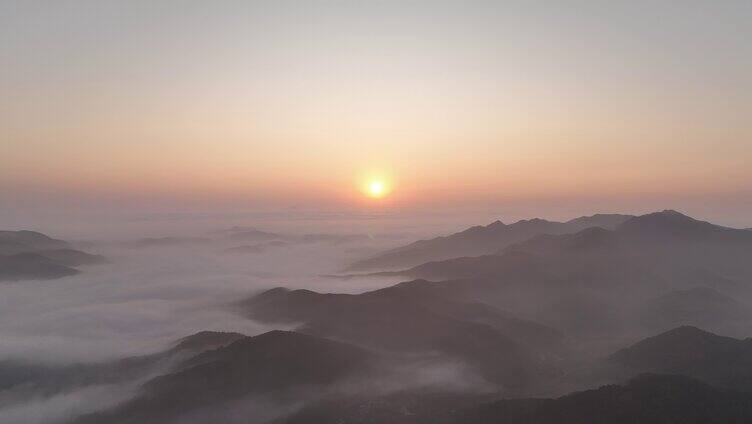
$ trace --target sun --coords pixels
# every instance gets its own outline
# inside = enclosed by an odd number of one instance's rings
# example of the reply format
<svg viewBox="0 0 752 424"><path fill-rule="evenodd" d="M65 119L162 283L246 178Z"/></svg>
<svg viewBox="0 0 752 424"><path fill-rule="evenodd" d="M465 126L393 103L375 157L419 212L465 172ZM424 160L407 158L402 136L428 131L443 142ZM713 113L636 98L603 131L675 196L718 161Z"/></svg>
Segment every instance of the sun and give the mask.
<svg viewBox="0 0 752 424"><path fill-rule="evenodd" d="M393 187L391 179L379 176L377 177L364 178L359 185L360 192L366 197L373 199L381 199L390 195L392 191Z"/></svg>
<svg viewBox="0 0 752 424"><path fill-rule="evenodd" d="M371 197L378 198L384 196L385 192L385 186L383 182L378 180L376 181L371 181L368 186L368 193Z"/></svg>
<svg viewBox="0 0 752 424"><path fill-rule="evenodd" d="M395 188L395 180L392 174L385 171L372 171L368 172L363 172L355 178L357 191L365 198L373 200L381 200L391 196Z"/></svg>

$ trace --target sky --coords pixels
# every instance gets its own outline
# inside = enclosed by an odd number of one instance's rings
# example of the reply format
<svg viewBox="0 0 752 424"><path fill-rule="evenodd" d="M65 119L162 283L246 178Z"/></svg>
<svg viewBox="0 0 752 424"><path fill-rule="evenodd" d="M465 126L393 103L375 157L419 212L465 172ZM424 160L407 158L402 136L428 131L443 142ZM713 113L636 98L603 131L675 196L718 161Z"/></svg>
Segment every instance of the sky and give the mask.
<svg viewBox="0 0 752 424"><path fill-rule="evenodd" d="M285 208L384 210L490 209L588 212L609 211L637 212L670 207L719 219L722 223L752 227L752 7L749 1L256 1L3 1L0 11L0 209L22 211L85 209L242 210ZM362 187L377 179L387 185L390 193L377 200L364 195Z"/></svg>

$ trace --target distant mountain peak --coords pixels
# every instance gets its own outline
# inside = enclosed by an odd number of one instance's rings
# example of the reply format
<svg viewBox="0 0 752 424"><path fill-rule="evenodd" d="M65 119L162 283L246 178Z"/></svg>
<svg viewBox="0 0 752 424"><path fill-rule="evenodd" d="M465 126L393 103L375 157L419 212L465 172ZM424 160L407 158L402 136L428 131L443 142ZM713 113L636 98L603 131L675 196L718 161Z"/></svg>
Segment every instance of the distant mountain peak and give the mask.
<svg viewBox="0 0 752 424"><path fill-rule="evenodd" d="M68 246L68 243L62 240L55 239L39 232L28 230L10 231L4 230L0 232L0 242L6 243L11 242L19 243L25 245L28 249L26 250L33 250L41 248L60 248Z"/></svg>
<svg viewBox="0 0 752 424"><path fill-rule="evenodd" d="M627 366L647 371L669 372L671 373L689 369L702 369L700 365L711 362L728 354L739 350L743 342L738 339L717 335L693 326L685 325L642 340L629 347L620 350L611 356L612 360Z"/></svg>
<svg viewBox="0 0 752 424"><path fill-rule="evenodd" d="M689 346L697 346L701 345L706 346L725 341L739 341L732 338L717 335L694 326L688 325L683 325L654 336L644 339L631 346L616 353L615 355L623 355L627 352L649 352L655 350L668 354L673 350L683 350Z"/></svg>
<svg viewBox="0 0 752 424"><path fill-rule="evenodd" d="M265 291L260 295L272 296L279 295L287 293L291 291L291 289L284 287L279 286L281 287L276 287Z"/></svg>
<svg viewBox="0 0 752 424"><path fill-rule="evenodd" d="M683 325L665 332L655 337L688 337L686 336L695 337L717 337L717 335L701 329L695 326L687 325Z"/></svg>
<svg viewBox="0 0 752 424"><path fill-rule="evenodd" d="M235 341L247 337L244 335L239 333L231 332L207 331L200 331L200 332L181 338L172 350L178 351L185 350L201 350L215 348L223 346Z"/></svg>
<svg viewBox="0 0 752 424"><path fill-rule="evenodd" d="M255 341L271 340L278 339L309 339L313 340L315 337L292 331L289 331L276 329L255 336L249 337Z"/></svg>
<svg viewBox="0 0 752 424"><path fill-rule="evenodd" d="M538 224L544 224L553 223L553 221L549 221L541 218L533 218L529 219L526 219L520 220L511 225Z"/></svg>
<svg viewBox="0 0 752 424"><path fill-rule="evenodd" d="M659 212L655 212L635 217L634 220L642 221L651 220L666 220L675 221L694 222L692 221L700 222L689 216L672 209L666 209Z"/></svg>
<svg viewBox="0 0 752 424"><path fill-rule="evenodd" d="M499 220L497 220L487 225L478 225L470 227L465 230L455 234L446 237L451 237L460 234L483 233L496 230L500 230L508 226L508 225Z"/></svg>
<svg viewBox="0 0 752 424"><path fill-rule="evenodd" d="M730 235L735 238L741 230L737 230L717 225L704 221L698 220L674 210L662 210L664 211L651 213L635 217L627 221L618 227L617 231L623 234L634 234L658 236L687 237L702 237L710 235L716 236Z"/></svg>

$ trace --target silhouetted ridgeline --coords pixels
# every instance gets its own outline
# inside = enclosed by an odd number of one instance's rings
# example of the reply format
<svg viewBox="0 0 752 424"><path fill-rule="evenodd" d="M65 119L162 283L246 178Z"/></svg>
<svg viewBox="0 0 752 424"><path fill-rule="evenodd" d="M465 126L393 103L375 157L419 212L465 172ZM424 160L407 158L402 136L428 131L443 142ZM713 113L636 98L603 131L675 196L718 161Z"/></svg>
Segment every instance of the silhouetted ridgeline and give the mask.
<svg viewBox="0 0 752 424"><path fill-rule="evenodd" d="M738 339L720 336L689 326L683 326L646 339L613 354L609 359L634 371L688 375L718 386L752 392L752 339Z"/></svg>
<svg viewBox="0 0 752 424"><path fill-rule="evenodd" d="M41 233L25 230L19 231L0 231L0 281L10 281L59 278L80 273L75 267L104 263L108 260L100 255L93 255L78 250L72 249L70 243L50 237Z"/></svg>
<svg viewBox="0 0 752 424"><path fill-rule="evenodd" d="M273 331L254 337L242 338L223 347L194 356L182 364L179 371L152 379L142 386L141 393L131 400L109 411L82 417L75 423L158 423L188 417L191 412L218 405L230 404L234 401L255 395L278 396L294 395L295 391L301 389L315 389L336 383L359 374L365 377L371 372L373 357L367 351L345 344L291 332ZM221 407L217 414L222 415Z"/></svg>
<svg viewBox="0 0 752 424"><path fill-rule="evenodd" d="M612 385L576 393L555 399L521 399L505 400L459 412L450 422L454 424L533 424L659 424L678 423L701 424L743 424L752 419L752 398L743 394L712 387L685 376L669 375L641 375L622 385Z"/></svg>
<svg viewBox="0 0 752 424"><path fill-rule="evenodd" d="M718 226L668 210L640 216L596 215L561 223L533 219L506 225L499 223L397 248L355 266L365 268L408 264L404 270L381 273L410 279L387 287L349 294L280 287L261 290L246 298L225 297L222 313L239 322L264 327L264 334L248 337L238 333L204 331L182 339L156 353L110 361L56 365L17 360L0 361L0 399L59 399L99 387L123 387L116 400L96 412L70 418L72 423L148 424L153 423L364 424L542 424L621 423L625 424L752 423L752 289L752 232ZM146 239L138 244L152 254L186 254L205 249L220 268L238 258L215 252L239 254L244 262L298 245L316 243L312 248L359 242L361 236L316 234L286 235L242 227L214 234L214 238L171 237ZM68 243L31 232L0 232L3 249L14 262L3 269L38 276L77 272L70 267L104 260L72 249ZM191 307L180 304L192 326ZM140 287L164 293L148 282Z"/></svg>
<svg viewBox="0 0 752 424"><path fill-rule="evenodd" d="M43 395L48 396L67 392L74 389L83 387L132 381L158 373L182 368L184 361L202 352L227 345L246 336L236 333L204 331L178 340L171 348L158 353L95 363L78 363L66 365L37 364L19 359L0 361L0 394L4 391L20 391L30 397Z"/></svg>
<svg viewBox="0 0 752 424"><path fill-rule="evenodd" d="M242 303L243 310L249 317L267 322L300 323L299 331L351 342L377 349L407 353L436 352L464 361L485 378L503 384L509 391L523 391L538 380L545 365L540 358L561 354L562 338L557 331L542 325L517 318L490 306L477 302L454 301L442 296L440 292L417 291L403 285L358 295L321 294L305 290L272 289Z"/></svg>
<svg viewBox="0 0 752 424"><path fill-rule="evenodd" d="M573 234L537 236L506 248L496 254L431 262L403 271L389 274L443 282L444 289L461 298L480 301L558 328L568 334L591 332L608 333L634 331L643 334L681 324L699 325L740 334L750 319L746 311L750 292L748 282L752 276L752 236L748 231L726 228L695 220L673 211L665 211L630 219L612 231L599 228L590 228ZM726 302L730 309L722 314L712 313L728 297L736 300L736 307ZM718 292L721 296L691 296L703 287ZM647 313L656 319L648 322L641 317Z"/></svg>
<svg viewBox="0 0 752 424"><path fill-rule="evenodd" d="M402 268L427 262L465 256L475 256L493 253L511 244L542 234L557 234L572 233L590 227L600 227L611 229L631 218L629 215L605 214L599 214L587 217L580 217L564 223L537 219L523 220L507 225L499 221L483 226L476 226L455 234L428 240L421 240L408 245L390 250L371 258L355 263L349 267L348 271L388 269Z"/></svg>

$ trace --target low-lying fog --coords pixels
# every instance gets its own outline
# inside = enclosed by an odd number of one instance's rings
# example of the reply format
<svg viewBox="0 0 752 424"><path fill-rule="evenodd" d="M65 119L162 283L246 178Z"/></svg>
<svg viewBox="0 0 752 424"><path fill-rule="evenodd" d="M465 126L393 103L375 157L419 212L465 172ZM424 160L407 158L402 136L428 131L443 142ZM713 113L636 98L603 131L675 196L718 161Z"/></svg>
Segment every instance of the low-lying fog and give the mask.
<svg viewBox="0 0 752 424"><path fill-rule="evenodd" d="M252 335L267 331L267 327L255 323L227 308L228 303L240 300L256 291L279 286L341 292L360 292L388 285L399 280L394 278L334 279L325 275L338 273L350 261L377 249L405 242L404 237L397 234L378 234L353 242L334 243L322 242L298 243L271 247L261 252L245 253L229 253L223 251L234 246L261 245L265 242L229 240L223 230L234 225L218 226L214 230L177 232L174 225L165 224L161 230L152 222L145 222L146 231L131 231L130 235L110 236L103 242L87 234L87 251L105 255L112 263L85 267L80 275L51 280L8 282L0 284L0 357L59 362L97 360L158 350L178 338L203 330L234 331ZM134 247L132 242L144 238L164 237L205 239L165 246ZM286 230L277 222L273 230L281 234L296 235L292 231L322 234L309 224L306 229ZM75 234L49 233L49 235L76 241ZM254 227L267 231L267 227L254 221ZM348 225L353 235L358 229ZM139 227L130 222L129 228Z"/></svg>
<svg viewBox="0 0 752 424"><path fill-rule="evenodd" d="M39 230L53 237L78 243L85 251L105 255L112 263L83 267L79 275L57 279L0 283L0 360L20 360L27 363L56 365L102 361L164 350L177 339L204 330L233 331L253 336L272 329L240 315L227 306L260 290L280 286L337 292L360 292L393 284L400 278L372 278L338 279L325 276L339 272L350 262L381 249L409 242L418 236L431 233L435 228L406 227L394 222L385 224L373 217L351 219L325 218L303 220L276 217L272 219L239 221L163 218L124 221L118 224L95 221L91 225L78 221L70 225L46 222L38 227L30 225L11 229ZM103 408L124 396L123 388L90 386L78 392L43 398L0 399L0 424L56 422L92 408L92 402ZM246 225L291 237L307 234L364 235L354 240L339 242L296 242L267 246L261 241L232 240L226 230L238 225ZM226 249L246 245L263 247L252 252L228 253ZM172 237L179 241L138 244L138 239Z"/></svg>
<svg viewBox="0 0 752 424"><path fill-rule="evenodd" d="M700 221L672 209L642 215L598 214L560 222L532 219L504 224L482 216L417 216L289 213L224 216L174 215L87 219L23 217L2 223L0 229L40 231L3 231L0 238L0 424L42 424L239 422L307 423L317 416L360 419L363 406L369 419L393 423L392 413L414 424L413 417L434 422L458 407L501 399L553 397L626 380L640 372L678 374L752 391L752 377L747 362L727 359L748 357L748 329L752 319L752 296L749 289L751 232ZM690 352L716 345L710 366L690 364L678 370L639 359L665 356L671 365L676 352ZM310 291L268 290L279 286Z"/></svg>

